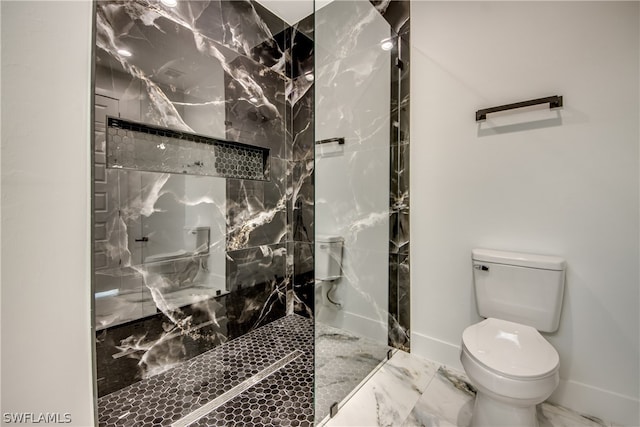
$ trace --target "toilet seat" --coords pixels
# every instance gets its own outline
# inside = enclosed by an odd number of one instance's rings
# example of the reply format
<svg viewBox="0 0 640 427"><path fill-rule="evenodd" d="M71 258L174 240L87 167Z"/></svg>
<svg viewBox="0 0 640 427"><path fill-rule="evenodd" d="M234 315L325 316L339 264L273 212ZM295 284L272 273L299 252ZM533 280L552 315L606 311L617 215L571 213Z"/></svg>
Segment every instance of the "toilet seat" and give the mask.
<svg viewBox="0 0 640 427"><path fill-rule="evenodd" d="M464 330L462 340L468 355L472 357L477 363L499 375L522 380L533 380L548 376L558 370L559 358L557 351L540 334L537 330L529 326L493 318L487 318L481 322L470 326Z"/></svg>

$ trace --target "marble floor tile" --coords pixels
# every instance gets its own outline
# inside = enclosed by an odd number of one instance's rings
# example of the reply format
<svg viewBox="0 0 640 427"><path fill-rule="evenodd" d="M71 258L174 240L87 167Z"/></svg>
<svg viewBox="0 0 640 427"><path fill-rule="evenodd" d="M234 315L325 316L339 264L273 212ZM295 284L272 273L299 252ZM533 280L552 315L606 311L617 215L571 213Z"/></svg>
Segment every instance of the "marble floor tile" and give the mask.
<svg viewBox="0 0 640 427"><path fill-rule="evenodd" d="M329 413L331 405L337 402L341 402L361 384L380 363L386 359L389 348L386 343L380 343L316 321L315 328L316 341L315 346L315 420L322 421Z"/></svg>
<svg viewBox="0 0 640 427"><path fill-rule="evenodd" d="M335 417L326 422L326 426L384 426L467 427L470 423L476 392L464 372L453 370L410 354L399 351L348 400ZM537 408L540 427L618 427L597 418L580 414L569 409L546 402Z"/></svg>
<svg viewBox="0 0 640 427"><path fill-rule="evenodd" d="M537 407L537 414L540 425L540 427L571 427L575 426L586 427L607 427L611 425L598 418L589 416L582 415L569 409L546 402L545 402Z"/></svg>
<svg viewBox="0 0 640 427"><path fill-rule="evenodd" d="M435 374L436 365L421 359L415 358L399 350L388 362L384 364L340 410L336 416L327 422L325 426L366 426L370 425L385 426L398 426L407 417Z"/></svg>
<svg viewBox="0 0 640 427"><path fill-rule="evenodd" d="M433 379L412 410L407 419L403 422L402 426L468 426L470 421L475 397L475 390L468 384L468 380L463 373L440 367L439 366Z"/></svg>

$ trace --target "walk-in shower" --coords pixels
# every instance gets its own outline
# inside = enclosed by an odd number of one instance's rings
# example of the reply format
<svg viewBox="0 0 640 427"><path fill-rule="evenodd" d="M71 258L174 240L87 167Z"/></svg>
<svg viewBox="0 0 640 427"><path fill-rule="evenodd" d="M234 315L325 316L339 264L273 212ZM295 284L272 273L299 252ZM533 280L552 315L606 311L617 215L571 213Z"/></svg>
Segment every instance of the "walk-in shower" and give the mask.
<svg viewBox="0 0 640 427"><path fill-rule="evenodd" d="M321 424L394 349L409 350L408 275L408 2L338 1L322 4L309 1L307 11L296 18L280 15L276 2L228 0L128 1L112 0L95 2L93 218L93 278L97 405L99 425L206 425L230 423L289 425ZM330 236L341 245L341 272L328 285L314 276L314 260L320 235Z"/></svg>

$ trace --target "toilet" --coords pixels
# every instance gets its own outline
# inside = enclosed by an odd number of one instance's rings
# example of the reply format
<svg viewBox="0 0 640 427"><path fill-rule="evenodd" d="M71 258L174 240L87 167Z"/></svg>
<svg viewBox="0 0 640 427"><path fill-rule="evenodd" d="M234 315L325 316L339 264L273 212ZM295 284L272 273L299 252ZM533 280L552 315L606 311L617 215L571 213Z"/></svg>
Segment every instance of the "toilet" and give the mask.
<svg viewBox="0 0 640 427"><path fill-rule="evenodd" d="M557 352L539 332L553 332L558 330L564 290L565 260L559 257L482 249L473 249L472 254L473 277L478 313L484 320L468 327L463 332L460 359L470 381L477 388L477 392L470 427L487 426L518 426L537 427L536 406L550 396L559 383L559 357Z"/></svg>
<svg viewBox="0 0 640 427"><path fill-rule="evenodd" d="M342 304L332 294L336 289L340 279L343 275L342 268L344 237L336 235L324 235L320 234L316 236L315 253L315 279L318 293L316 301L320 302L321 305L336 308L341 308Z"/></svg>

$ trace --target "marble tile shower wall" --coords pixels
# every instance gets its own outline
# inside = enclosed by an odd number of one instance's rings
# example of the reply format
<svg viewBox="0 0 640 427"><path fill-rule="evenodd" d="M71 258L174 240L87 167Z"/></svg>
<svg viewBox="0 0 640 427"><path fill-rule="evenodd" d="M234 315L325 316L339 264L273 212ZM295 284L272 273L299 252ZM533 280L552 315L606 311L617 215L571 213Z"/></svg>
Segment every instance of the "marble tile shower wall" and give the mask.
<svg viewBox="0 0 640 427"><path fill-rule="evenodd" d="M313 41L309 36L313 27L313 15L292 27L288 26L257 3L231 2L232 7L243 9L251 6L269 27L272 37L264 35L258 39L266 40L256 47L251 57L236 57L233 66L260 84L264 96L271 102L271 106L233 102L242 97L244 90L230 73L225 75L226 113L227 139L239 141L253 141L257 145L270 149L270 183L231 179L227 180L228 225L227 244L228 272L237 271L242 276L259 277L268 271L276 279L271 287L272 306L279 312L294 313L311 316L313 312L313 266L314 210L313 172L314 164L313 113ZM227 274L228 289L234 289L243 285L234 274ZM238 261L250 253L252 265ZM283 257L280 263L272 264L273 257ZM248 17L252 13L236 13L236 17ZM259 26L253 31L265 30Z"/></svg>
<svg viewBox="0 0 640 427"><path fill-rule="evenodd" d="M410 138L409 129L410 109L410 2L406 0L384 1L370 0L390 25L391 29L390 36L397 40L391 52L391 111L392 125L390 129L390 211L389 278L389 345L406 351L410 351L410 284L409 267L410 263L409 226L410 201L409 174L409 158Z"/></svg>
<svg viewBox="0 0 640 427"><path fill-rule="evenodd" d="M287 135L289 139L287 145L289 149L288 187L291 192L288 209L289 218L288 222L291 226L289 238L290 251L293 255L291 267L292 286L290 290L288 312L313 318L314 308L314 288L315 284L314 269L315 204L314 173L315 139L314 128L314 43L313 39L314 15L310 15L292 27L290 33L291 58L290 81L287 90L287 97L291 106L291 115L289 121L291 132Z"/></svg>
<svg viewBox="0 0 640 427"><path fill-rule="evenodd" d="M127 1L100 1L96 3L96 83L96 90L116 103L120 117L153 125L241 142L269 149L268 181L203 177L199 183L206 188L224 183L224 202L219 204L208 192L195 199L177 195L178 190L163 188L168 174L147 174L147 191L156 195L155 200L130 194L126 205L111 210L112 222L118 224L112 235L126 236L115 242L100 244L107 253L120 252L117 271L130 271L144 283L141 298L147 292L152 309L133 321L97 331L98 394L102 396L159 373L220 344L293 312L311 317L313 310L313 239L314 233L313 140L313 16L291 27L256 2L231 0L182 1L173 9L155 1ZM211 241L212 251L223 256L225 288L221 296L171 305L165 303L176 291L147 283L149 275L139 260L131 258L131 239L118 216L142 204L152 216L158 213L158 199L164 194L171 194L184 209L183 217L190 217L189 208L195 204L213 204L224 210L223 241ZM128 171L109 171L119 181L128 179ZM130 58L120 53L124 46L134 53ZM197 221L201 212L190 213ZM190 296L199 290L189 287Z"/></svg>

